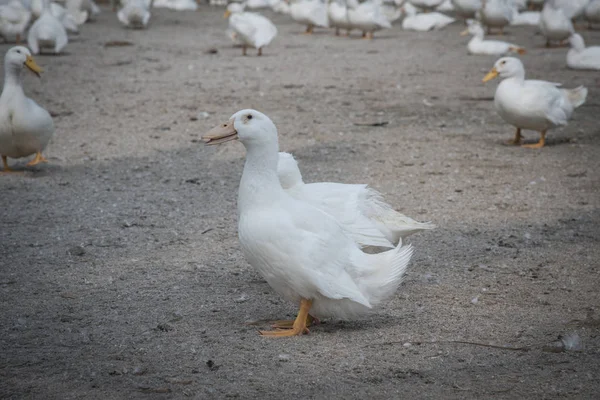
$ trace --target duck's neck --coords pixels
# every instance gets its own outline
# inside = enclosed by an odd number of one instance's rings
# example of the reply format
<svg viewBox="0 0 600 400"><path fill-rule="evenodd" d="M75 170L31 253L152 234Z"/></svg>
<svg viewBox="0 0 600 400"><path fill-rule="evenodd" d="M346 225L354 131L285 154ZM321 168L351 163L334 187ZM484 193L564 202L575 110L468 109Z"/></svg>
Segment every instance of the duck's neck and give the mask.
<svg viewBox="0 0 600 400"><path fill-rule="evenodd" d="M6 63L5 64L5 70L4 85L2 95L3 96L9 93L13 95L18 93L23 94L22 83L22 66Z"/></svg>
<svg viewBox="0 0 600 400"><path fill-rule="evenodd" d="M273 201L275 197L283 192L277 173L278 157L278 142L272 143L250 144L246 146L247 153L246 160L240 184L238 196L238 207L240 214L245 210L256 207L268 207Z"/></svg>

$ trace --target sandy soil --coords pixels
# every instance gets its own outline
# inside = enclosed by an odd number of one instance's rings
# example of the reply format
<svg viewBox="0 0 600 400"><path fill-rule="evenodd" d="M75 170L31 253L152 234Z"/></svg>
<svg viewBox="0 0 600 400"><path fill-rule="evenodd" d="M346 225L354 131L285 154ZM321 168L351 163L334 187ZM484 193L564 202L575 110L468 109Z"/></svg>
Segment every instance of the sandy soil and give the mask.
<svg viewBox="0 0 600 400"><path fill-rule="evenodd" d="M242 57L225 36L221 9L202 7L198 13L155 12L148 31L125 31L107 10L68 46L68 55L37 57L46 71L41 81L29 75L25 91L54 113L57 132L46 153L51 162L21 176L0 176L0 355L0 397L57 399L168 398L367 398L594 398L600 388L600 311L599 82L599 73L566 70L564 49L544 49L533 28L511 28L508 39L529 48L523 59L530 77L590 87L588 102L577 111L570 126L551 133L548 146L540 151L503 146L514 133L494 112L491 100L497 83L480 83L496 58L467 56L460 24L432 33L403 32L400 28L378 33L374 42L335 37L325 30L310 37L298 34L304 29L282 16L272 16L281 33L262 57ZM440 228L410 238L417 251L398 295L370 318L351 322L326 321L306 336L283 340L265 339L256 333L271 320L295 316L295 306L282 301L243 259L236 235L236 195L245 155L239 142L206 149L198 136L239 109L252 107L267 113L279 126L282 149L295 153L307 181L370 183L400 210L417 219L434 221ZM556 338L575 332L581 340L582 351L561 351ZM582 33L589 44L599 44L600 31ZM103 47L112 40L131 41L132 47ZM387 122L383 127L356 126L356 123Z"/></svg>

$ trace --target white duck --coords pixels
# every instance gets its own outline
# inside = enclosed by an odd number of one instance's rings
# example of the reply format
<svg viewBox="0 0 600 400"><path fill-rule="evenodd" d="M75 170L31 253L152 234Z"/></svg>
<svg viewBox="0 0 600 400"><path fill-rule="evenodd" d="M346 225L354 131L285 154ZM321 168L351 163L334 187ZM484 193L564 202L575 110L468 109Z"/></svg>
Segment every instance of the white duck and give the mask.
<svg viewBox="0 0 600 400"><path fill-rule="evenodd" d="M270 0L247 0L245 1L247 9L258 9L270 7Z"/></svg>
<svg viewBox="0 0 600 400"><path fill-rule="evenodd" d="M79 33L78 26L80 24L75 17L68 12L64 7L56 3L52 2L50 5L50 10L53 15L61 22L67 31L74 33Z"/></svg>
<svg viewBox="0 0 600 400"><path fill-rule="evenodd" d="M270 6L273 11L281 14L288 15L290 14L290 5L288 1L289 0L271 0L270 2Z"/></svg>
<svg viewBox="0 0 600 400"><path fill-rule="evenodd" d="M513 16L511 20L510 25L515 26L524 26L522 25L531 26L539 26L540 21L541 17L541 13L538 11L528 11L520 12L515 7L513 10Z"/></svg>
<svg viewBox="0 0 600 400"><path fill-rule="evenodd" d="M566 62L568 67L574 69L600 70L600 46L591 46L586 48L583 38L578 34L573 34L569 39L571 49L567 52Z"/></svg>
<svg viewBox="0 0 600 400"><path fill-rule="evenodd" d="M330 0L328 4L328 11L329 25L335 29L335 35L339 36L340 29L345 29L348 33L352 28L348 15L348 7L345 0Z"/></svg>
<svg viewBox="0 0 600 400"><path fill-rule="evenodd" d="M349 184L325 182L304 184L297 162L291 154L280 152L278 163L278 177L283 189L295 199L306 202L333 216L359 244L366 246L375 246L392 247L396 245L404 238L421 231L436 228L432 223L420 223L396 211L388 204L384 200L381 194L364 184Z"/></svg>
<svg viewBox="0 0 600 400"><path fill-rule="evenodd" d="M566 17L572 20L578 18L583 15L586 7L591 0L555 0L555 5L563 10Z"/></svg>
<svg viewBox="0 0 600 400"><path fill-rule="evenodd" d="M484 30L478 22L472 22L465 31L460 34L464 36L468 34L474 35L467 45L468 53L476 55L503 55L512 52L522 54L526 52L523 47L507 42L495 40L485 40L484 36L485 36Z"/></svg>
<svg viewBox="0 0 600 400"><path fill-rule="evenodd" d="M153 7L160 8L166 8L178 11L195 11L198 9L198 5L195 0L154 0Z"/></svg>
<svg viewBox="0 0 600 400"><path fill-rule="evenodd" d="M367 312L394 294L398 287L412 254L412 246L399 246L389 251L377 254L365 254L332 216L305 202L296 200L283 190L277 175L278 155L278 140L276 127L266 115L254 110L243 110L234 114L229 121L214 128L201 138L208 144L219 144L227 141L239 139L246 148L247 154L238 194L238 231L241 248L246 259L266 280L275 291L287 300L301 306L295 322L288 324L279 323L276 327L289 328L260 332L264 336L277 337L301 335L307 331L309 316L322 317L351 318Z"/></svg>
<svg viewBox="0 0 600 400"><path fill-rule="evenodd" d="M348 8L348 19L352 28L363 31L363 37L373 40L374 32L382 29L391 28L392 26L390 22L384 14L381 5L381 0L369 0L360 4L354 8Z"/></svg>
<svg viewBox="0 0 600 400"><path fill-rule="evenodd" d="M88 20L93 20L101 11L100 9L94 1L95 0L66 0L65 7L68 11L76 20L79 26Z"/></svg>
<svg viewBox="0 0 600 400"><path fill-rule="evenodd" d="M522 140L521 129L538 131L541 135L539 142L535 144L522 145L523 147L538 148L544 147L546 132L553 128L566 125L574 110L585 102L588 90L582 86L572 89L563 89L556 87L560 84L537 80L525 80L525 71L522 63L519 59L511 57L505 57L498 60L490 72L483 79L484 83L498 76L503 79L498 86L494 99L495 108L504 121L516 127L515 138L509 144L520 145Z"/></svg>
<svg viewBox="0 0 600 400"><path fill-rule="evenodd" d="M513 9L512 4L507 0L482 0L482 7L480 11L480 19L482 24L486 26L489 34L490 34L492 28L499 28L501 33L503 33L504 27L510 24L513 16Z"/></svg>
<svg viewBox="0 0 600 400"><path fill-rule="evenodd" d="M439 30L452 23L456 20L442 13L435 12L423 13L417 13L414 8L404 7L406 15L402 22L402 29L407 30L422 31Z"/></svg>
<svg viewBox="0 0 600 400"><path fill-rule="evenodd" d="M117 12L117 18L124 26L128 28L141 29L146 28L151 17L151 11L153 0L148 1L146 0L126 0L123 7Z"/></svg>
<svg viewBox="0 0 600 400"><path fill-rule="evenodd" d="M381 5L383 14L384 14L390 23L392 23L399 19L403 16L403 9L402 7L405 1L406 0L383 0Z"/></svg>
<svg viewBox="0 0 600 400"><path fill-rule="evenodd" d="M600 23L600 0L592 0L586 7L584 11L584 17L588 22L590 30L593 23Z"/></svg>
<svg viewBox="0 0 600 400"><path fill-rule="evenodd" d="M15 39L17 43L20 43L21 38L24 34L31 19L31 12L25 8L19 0L13 0L8 3L0 6L0 34L5 40L11 40Z"/></svg>
<svg viewBox="0 0 600 400"><path fill-rule="evenodd" d="M247 52L247 47L252 47L257 49L258 56L262 56L262 48L270 44L277 34L277 29L273 23L267 18L257 13L245 12L237 7L229 7L233 4L229 4L224 16L229 18L229 30L235 33L235 38L241 42L244 57Z"/></svg>
<svg viewBox="0 0 600 400"><path fill-rule="evenodd" d="M35 158L26 165L31 166L47 161L41 154L46 147L54 132L54 126L50 114L31 99L25 96L22 85L22 75L25 68L38 75L43 71L35 62L29 50L22 46L17 46L8 50L5 57L4 65L5 75L3 91L0 97L0 153L5 172L12 172L8 165L7 158L21 158L35 154Z"/></svg>
<svg viewBox="0 0 600 400"><path fill-rule="evenodd" d="M444 0L409 0L407 1L415 7L418 8L427 12L434 10L444 2Z"/></svg>
<svg viewBox="0 0 600 400"><path fill-rule="evenodd" d="M326 4L320 0L298 0L291 3L290 8L290 15L294 21L307 26L305 33L308 34L312 34L315 26L324 27L329 27L328 16L328 9Z"/></svg>
<svg viewBox="0 0 600 400"><path fill-rule="evenodd" d="M42 48L52 48L55 54L59 54L68 43L68 36L65 28L59 19L58 19L51 13L48 0L44 0L44 9L40 17L34 22L29 31L27 41L30 49L33 54L38 54Z"/></svg>
<svg viewBox="0 0 600 400"><path fill-rule="evenodd" d="M545 4L542 10L539 27L541 32L546 39L546 46L550 47L552 41L562 41L568 39L575 31L572 22L565 14L561 8L557 5L556 0L548 0Z"/></svg>
<svg viewBox="0 0 600 400"><path fill-rule="evenodd" d="M482 6L482 0L451 0L454 7L455 12L460 16L465 19L474 17L476 12L480 10Z"/></svg>

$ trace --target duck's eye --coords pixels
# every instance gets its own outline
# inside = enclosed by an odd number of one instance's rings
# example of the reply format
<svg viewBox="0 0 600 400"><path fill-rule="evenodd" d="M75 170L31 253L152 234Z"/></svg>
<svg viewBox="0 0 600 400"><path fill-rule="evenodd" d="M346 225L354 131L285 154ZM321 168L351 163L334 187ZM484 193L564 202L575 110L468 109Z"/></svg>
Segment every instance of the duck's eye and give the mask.
<svg viewBox="0 0 600 400"><path fill-rule="evenodd" d="M252 119L253 117L250 113L247 117L248 120Z"/></svg>
<svg viewBox="0 0 600 400"><path fill-rule="evenodd" d="M506 61L502 61L501 64L501 65L505 65L506 63Z"/></svg>
<svg viewBox="0 0 600 400"><path fill-rule="evenodd" d="M21 54L21 51L17 49L16 52L20 54Z"/></svg>

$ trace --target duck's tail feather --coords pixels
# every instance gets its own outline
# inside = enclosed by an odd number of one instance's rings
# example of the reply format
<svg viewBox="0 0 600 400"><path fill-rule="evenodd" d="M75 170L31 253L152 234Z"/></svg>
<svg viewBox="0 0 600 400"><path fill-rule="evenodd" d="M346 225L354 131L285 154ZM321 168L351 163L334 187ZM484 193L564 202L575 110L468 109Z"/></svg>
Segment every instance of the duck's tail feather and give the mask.
<svg viewBox="0 0 600 400"><path fill-rule="evenodd" d="M371 305L375 306L390 297L395 293L402 281L402 279L413 253L413 249L411 245L402 246L400 243L396 248L379 254L365 254L365 267L363 271L364 274L358 283L359 288L368 300Z"/></svg>
<svg viewBox="0 0 600 400"><path fill-rule="evenodd" d="M587 87L582 86L572 89L561 89L575 109L585 103L587 97L588 91Z"/></svg>

